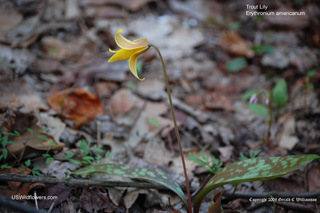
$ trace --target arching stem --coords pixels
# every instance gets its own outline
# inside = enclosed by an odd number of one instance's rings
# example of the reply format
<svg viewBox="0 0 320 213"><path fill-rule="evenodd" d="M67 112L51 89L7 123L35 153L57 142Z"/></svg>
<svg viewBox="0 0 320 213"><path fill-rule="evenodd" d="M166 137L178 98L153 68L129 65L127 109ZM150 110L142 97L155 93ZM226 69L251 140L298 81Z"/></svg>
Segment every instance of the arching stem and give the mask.
<svg viewBox="0 0 320 213"><path fill-rule="evenodd" d="M149 47L153 47L157 52L160 58L162 64L163 70L166 86L166 88L169 100L171 112L172 112L172 116L174 124L176 134L179 146L180 153L183 166L184 173L186 186L188 201L188 212L191 213L192 213L191 195L190 194L189 184L187 175L185 161L183 153L182 146L180 138L179 131L177 126L176 119L172 102L172 100L168 82L167 75L163 59L161 54L158 48L155 46L151 44L150 43Z"/></svg>

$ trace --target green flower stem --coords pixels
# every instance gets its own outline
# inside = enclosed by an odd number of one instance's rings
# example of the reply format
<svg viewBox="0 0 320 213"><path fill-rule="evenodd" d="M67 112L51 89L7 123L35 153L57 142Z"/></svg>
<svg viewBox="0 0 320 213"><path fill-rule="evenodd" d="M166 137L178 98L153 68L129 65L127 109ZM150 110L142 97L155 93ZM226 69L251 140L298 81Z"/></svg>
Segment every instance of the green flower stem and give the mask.
<svg viewBox="0 0 320 213"><path fill-rule="evenodd" d="M272 103L271 98L272 100L271 96L272 98L271 92L270 95L268 97L269 101L270 100L268 105L269 115L268 129L267 132L267 144L270 149L272 146L270 137L271 135L271 128L273 120L272 119Z"/></svg>
<svg viewBox="0 0 320 213"><path fill-rule="evenodd" d="M186 185L187 194L188 198L188 212L192 213L191 197L190 192L188 179L187 175L185 162L183 154L181 141L180 138L179 131L177 126L176 119L172 102L172 100L170 92L169 85L165 68L164 61L160 52L158 48L155 46L151 44L150 43L149 47L153 47L157 52L160 58L162 64L163 70L166 86L166 88L169 100L171 112L172 112L172 116L174 124L176 134L179 146L180 153L183 166L184 173Z"/></svg>

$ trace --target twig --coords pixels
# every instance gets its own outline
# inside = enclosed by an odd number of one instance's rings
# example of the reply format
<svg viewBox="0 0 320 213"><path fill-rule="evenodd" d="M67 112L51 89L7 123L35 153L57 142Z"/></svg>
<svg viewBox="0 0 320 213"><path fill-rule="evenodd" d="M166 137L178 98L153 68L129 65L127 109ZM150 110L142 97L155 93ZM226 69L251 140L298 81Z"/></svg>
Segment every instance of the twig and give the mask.
<svg viewBox="0 0 320 213"><path fill-rule="evenodd" d="M116 181L108 181L85 179L73 179L75 178L60 179L49 177L43 177L27 175L13 174L0 174L0 181L8 181L29 182L39 182L49 184L53 184L62 183L68 186L75 185L87 185L101 187L124 187L143 188L164 189L169 189L159 184L143 182L134 181L130 182ZM185 184L181 184L180 187L185 190Z"/></svg>
<svg viewBox="0 0 320 213"><path fill-rule="evenodd" d="M209 120L217 120L213 116L203 112L194 109L190 106L177 98L176 99L173 95L172 97L172 100L173 106L186 113L187 114L188 114L198 121L200 123L205 123ZM154 97L150 95L143 94L137 90L133 90L134 93L140 97L153 101L167 101L167 94L163 91L159 92L156 97Z"/></svg>

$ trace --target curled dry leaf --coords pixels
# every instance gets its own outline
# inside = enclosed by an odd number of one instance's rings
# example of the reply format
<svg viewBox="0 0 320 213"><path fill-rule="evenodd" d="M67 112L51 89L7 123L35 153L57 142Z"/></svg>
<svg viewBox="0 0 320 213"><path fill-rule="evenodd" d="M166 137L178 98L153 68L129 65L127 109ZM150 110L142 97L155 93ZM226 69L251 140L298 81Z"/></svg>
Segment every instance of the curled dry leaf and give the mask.
<svg viewBox="0 0 320 213"><path fill-rule="evenodd" d="M254 52L250 49L246 43L246 42L240 35L233 31L226 31L222 33L221 38L221 47L228 52L237 56L241 56L249 58L251 58L254 56Z"/></svg>
<svg viewBox="0 0 320 213"><path fill-rule="evenodd" d="M87 123L93 120L96 115L103 115L103 107L97 94L94 94L84 89L80 88L74 89L70 88L65 90L56 92L52 94L47 98L47 102L49 106L59 113L66 119L73 121L77 127Z"/></svg>
<svg viewBox="0 0 320 213"><path fill-rule="evenodd" d="M220 192L214 196L213 200L214 204L211 204L208 208L208 213L221 213L221 202L222 192Z"/></svg>

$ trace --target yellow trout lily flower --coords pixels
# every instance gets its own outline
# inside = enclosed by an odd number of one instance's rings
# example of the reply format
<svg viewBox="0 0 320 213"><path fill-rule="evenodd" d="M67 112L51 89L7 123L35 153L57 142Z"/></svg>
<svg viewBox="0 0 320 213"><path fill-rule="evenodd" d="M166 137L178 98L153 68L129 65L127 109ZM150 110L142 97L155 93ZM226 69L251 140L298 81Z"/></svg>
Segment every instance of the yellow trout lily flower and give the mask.
<svg viewBox="0 0 320 213"><path fill-rule="evenodd" d="M123 33L123 30L119 29L115 35L115 41L117 45L121 48L120 50L116 51L109 49L110 53L111 52L115 54L107 61L110 62L114 62L120 60L128 60L129 58L128 64L129 62L129 68L132 74L137 78L142 81L146 79L145 78L141 79L138 75L137 70L137 63L138 57L149 49L148 39L146 38L142 38L132 41L128 40L119 33Z"/></svg>

